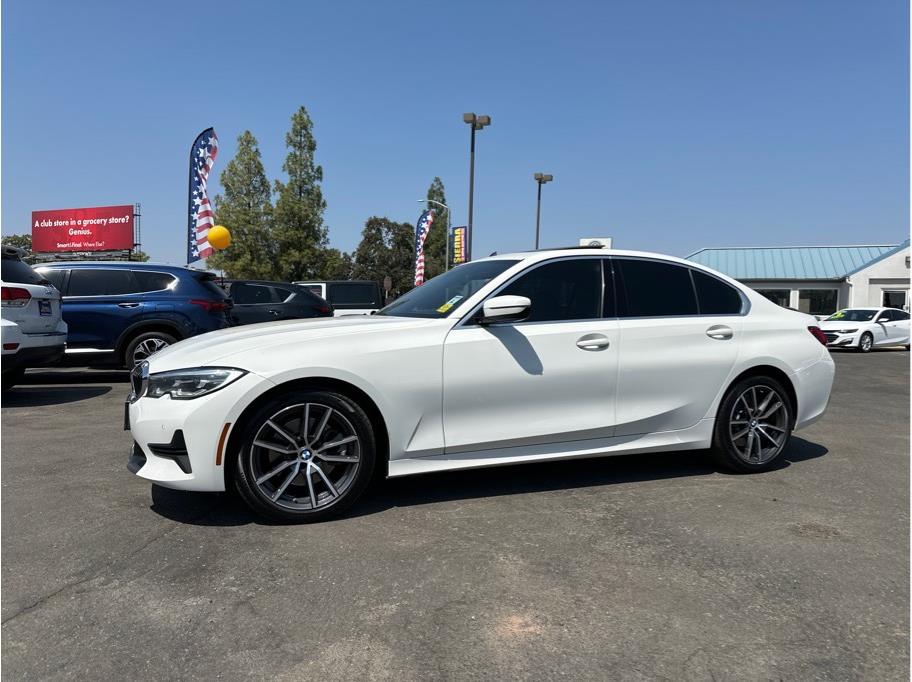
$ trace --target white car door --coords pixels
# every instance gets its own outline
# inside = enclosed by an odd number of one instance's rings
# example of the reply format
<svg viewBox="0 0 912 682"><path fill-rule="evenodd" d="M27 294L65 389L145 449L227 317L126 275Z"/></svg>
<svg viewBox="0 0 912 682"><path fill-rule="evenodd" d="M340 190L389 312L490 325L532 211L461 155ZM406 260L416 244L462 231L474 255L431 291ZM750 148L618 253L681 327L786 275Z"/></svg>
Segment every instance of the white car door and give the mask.
<svg viewBox="0 0 912 682"><path fill-rule="evenodd" d="M451 453L609 437L613 434L617 369L617 320L602 315L606 307L614 307L610 295L604 300L603 257L564 258L531 266L493 295L524 295L532 301L530 314L526 321L482 326L467 318L450 331L445 341L443 360L443 417L446 452Z"/></svg>
<svg viewBox="0 0 912 682"><path fill-rule="evenodd" d="M642 258L612 258L619 312L619 354L618 395L616 436L631 435L683 429L693 426L705 417L714 399L729 377L737 358L746 300L738 290L720 279L701 271L671 262Z"/></svg>
<svg viewBox="0 0 912 682"><path fill-rule="evenodd" d="M876 325L879 329L879 333L875 338L875 344L880 345L902 345L908 343L909 335L909 323L908 314L903 311L894 309L885 309L879 313L876 319Z"/></svg>

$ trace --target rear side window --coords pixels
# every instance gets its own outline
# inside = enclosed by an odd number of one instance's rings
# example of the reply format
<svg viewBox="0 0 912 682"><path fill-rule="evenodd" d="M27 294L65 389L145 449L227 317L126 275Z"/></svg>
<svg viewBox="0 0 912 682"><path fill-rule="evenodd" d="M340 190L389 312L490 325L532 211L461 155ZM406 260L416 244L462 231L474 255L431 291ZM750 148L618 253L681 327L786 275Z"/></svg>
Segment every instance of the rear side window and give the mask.
<svg viewBox="0 0 912 682"><path fill-rule="evenodd" d="M742 298L737 290L719 279L708 274L697 270L691 270L699 304L699 312L703 315L719 315L740 314L742 307Z"/></svg>
<svg viewBox="0 0 912 682"><path fill-rule="evenodd" d="M98 296L136 293L137 289L131 270L121 269L80 269L71 270L67 293L68 296Z"/></svg>
<svg viewBox="0 0 912 682"><path fill-rule="evenodd" d="M48 280L58 291L63 292L64 290L64 284L68 270L62 269L45 269L40 271L40 274Z"/></svg>
<svg viewBox="0 0 912 682"><path fill-rule="evenodd" d="M168 273L136 270L138 271L133 271L133 275L137 283L138 291L143 292L153 292L168 289L175 280L174 276Z"/></svg>
<svg viewBox="0 0 912 682"><path fill-rule="evenodd" d="M12 283L31 284L41 284L45 282L45 277L35 271L26 263L16 258L10 258L4 257L2 260L2 271L0 271L0 276L4 282Z"/></svg>
<svg viewBox="0 0 912 682"><path fill-rule="evenodd" d="M672 263L646 260L618 258L614 260L615 266L618 306L618 314L622 317L647 317L695 315L699 312L689 269Z"/></svg>
<svg viewBox="0 0 912 682"><path fill-rule="evenodd" d="M276 300L279 302L283 302L287 300L291 295L293 291L286 289L278 287L272 287L277 297Z"/></svg>
<svg viewBox="0 0 912 682"><path fill-rule="evenodd" d="M328 296L333 305L352 305L364 307L379 307L379 303L376 285L371 283L335 283L328 285Z"/></svg>
<svg viewBox="0 0 912 682"><path fill-rule="evenodd" d="M893 310L893 319L897 321L904 320L909 320L911 315L907 312L900 310Z"/></svg>
<svg viewBox="0 0 912 682"><path fill-rule="evenodd" d="M531 322L595 319L601 317L602 267L600 259L564 259L533 268L503 289L497 295L514 295L528 297L532 303L529 317L524 321Z"/></svg>

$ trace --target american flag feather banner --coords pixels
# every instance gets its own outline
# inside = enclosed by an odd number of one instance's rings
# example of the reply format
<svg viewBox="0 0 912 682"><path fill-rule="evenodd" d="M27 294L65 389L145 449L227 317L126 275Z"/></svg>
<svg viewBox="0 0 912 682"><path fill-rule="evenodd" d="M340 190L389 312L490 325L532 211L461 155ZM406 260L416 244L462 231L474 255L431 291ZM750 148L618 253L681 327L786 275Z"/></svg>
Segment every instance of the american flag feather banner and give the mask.
<svg viewBox="0 0 912 682"><path fill-rule="evenodd" d="M188 199L188 238L187 265L209 257L214 251L207 239L209 229L214 225L214 217L207 190L207 185L209 174L215 162L218 150L218 139L213 128L207 128L197 137L191 148Z"/></svg>
<svg viewBox="0 0 912 682"><path fill-rule="evenodd" d="M424 246L430 229L435 217L435 212L432 210L426 210L420 215L416 228L416 251L415 274L414 286L418 286L423 284L425 276L425 253Z"/></svg>

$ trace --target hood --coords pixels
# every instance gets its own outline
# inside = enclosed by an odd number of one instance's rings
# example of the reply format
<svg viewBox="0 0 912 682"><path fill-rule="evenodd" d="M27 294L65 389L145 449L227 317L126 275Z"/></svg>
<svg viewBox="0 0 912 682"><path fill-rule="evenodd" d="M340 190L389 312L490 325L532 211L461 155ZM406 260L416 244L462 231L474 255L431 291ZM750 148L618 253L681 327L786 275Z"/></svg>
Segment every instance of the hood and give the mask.
<svg viewBox="0 0 912 682"><path fill-rule="evenodd" d="M158 372L193 367L218 365L221 359L235 354L253 350L266 353L270 348L289 343L297 344L345 335L382 333L388 331L429 325L435 321L430 319L378 316L372 315L280 321L233 327L203 334L183 340L155 354L150 360L150 372Z"/></svg>

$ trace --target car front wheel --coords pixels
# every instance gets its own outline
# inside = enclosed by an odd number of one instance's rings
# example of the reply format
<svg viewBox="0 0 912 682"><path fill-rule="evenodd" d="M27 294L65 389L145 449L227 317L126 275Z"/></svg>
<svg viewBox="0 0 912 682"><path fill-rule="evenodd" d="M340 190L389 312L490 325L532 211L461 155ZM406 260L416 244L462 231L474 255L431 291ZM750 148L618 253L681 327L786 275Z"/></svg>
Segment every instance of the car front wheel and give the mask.
<svg viewBox="0 0 912 682"><path fill-rule="evenodd" d="M792 408L786 392L779 382L769 377L748 377L731 388L721 403L716 421L712 451L718 463L729 470L745 473L759 472L770 469L781 455L790 437L793 421Z"/></svg>
<svg viewBox="0 0 912 682"><path fill-rule="evenodd" d="M860 352L865 353L870 352L873 346L873 336L868 332L864 332L860 338L858 348Z"/></svg>
<svg viewBox="0 0 912 682"><path fill-rule="evenodd" d="M317 521L339 515L356 501L370 481L375 461L375 439L370 419L355 402L338 393L320 390L302 390L281 396L268 402L249 421L236 456L235 485L241 497L256 512L277 520L303 523Z"/></svg>

